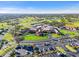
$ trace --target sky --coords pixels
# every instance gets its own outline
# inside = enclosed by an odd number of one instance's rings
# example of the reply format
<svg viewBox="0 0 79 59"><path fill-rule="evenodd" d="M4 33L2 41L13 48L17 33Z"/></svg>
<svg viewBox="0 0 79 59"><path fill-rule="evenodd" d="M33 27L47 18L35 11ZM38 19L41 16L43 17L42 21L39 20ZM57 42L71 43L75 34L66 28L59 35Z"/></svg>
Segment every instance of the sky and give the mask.
<svg viewBox="0 0 79 59"><path fill-rule="evenodd" d="M79 13L79 1L0 1L0 13L17 13L30 14L54 14L67 13Z"/></svg>

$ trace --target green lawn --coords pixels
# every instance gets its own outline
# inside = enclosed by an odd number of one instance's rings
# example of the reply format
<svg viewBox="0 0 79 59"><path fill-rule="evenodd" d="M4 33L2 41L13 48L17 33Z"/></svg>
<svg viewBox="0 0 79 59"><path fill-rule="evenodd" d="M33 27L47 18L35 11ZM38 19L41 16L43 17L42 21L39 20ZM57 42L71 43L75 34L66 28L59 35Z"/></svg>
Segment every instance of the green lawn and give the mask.
<svg viewBox="0 0 79 59"><path fill-rule="evenodd" d="M52 37L56 38L60 38L61 36L61 35L53 33L52 36Z"/></svg>
<svg viewBox="0 0 79 59"><path fill-rule="evenodd" d="M64 30L60 30L61 33L65 34L69 34L71 36L69 37L73 37L77 35L78 35L78 33L74 31Z"/></svg>
<svg viewBox="0 0 79 59"><path fill-rule="evenodd" d="M76 36L79 35L76 31L71 31L62 29L62 30L59 31L63 34L64 34L64 35L69 34L71 38ZM62 35L56 34L54 33L53 32L52 37L57 38L63 37L62 36Z"/></svg>
<svg viewBox="0 0 79 59"><path fill-rule="evenodd" d="M48 36L37 36L33 34L31 34L23 36L24 41L25 40L32 41L39 41L48 40Z"/></svg>

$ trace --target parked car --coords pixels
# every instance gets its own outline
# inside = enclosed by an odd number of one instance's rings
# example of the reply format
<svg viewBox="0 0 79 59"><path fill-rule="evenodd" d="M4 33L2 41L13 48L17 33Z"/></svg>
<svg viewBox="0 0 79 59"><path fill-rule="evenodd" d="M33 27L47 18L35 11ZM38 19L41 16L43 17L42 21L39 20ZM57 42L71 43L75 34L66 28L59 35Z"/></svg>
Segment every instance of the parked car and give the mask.
<svg viewBox="0 0 79 59"><path fill-rule="evenodd" d="M22 48L22 46L18 46L14 49L18 49L17 50Z"/></svg>
<svg viewBox="0 0 79 59"><path fill-rule="evenodd" d="M23 49L26 49L28 51L33 51L33 47L31 46L23 46Z"/></svg>
<svg viewBox="0 0 79 59"><path fill-rule="evenodd" d="M61 54L60 53L59 57L67 57L67 55Z"/></svg>

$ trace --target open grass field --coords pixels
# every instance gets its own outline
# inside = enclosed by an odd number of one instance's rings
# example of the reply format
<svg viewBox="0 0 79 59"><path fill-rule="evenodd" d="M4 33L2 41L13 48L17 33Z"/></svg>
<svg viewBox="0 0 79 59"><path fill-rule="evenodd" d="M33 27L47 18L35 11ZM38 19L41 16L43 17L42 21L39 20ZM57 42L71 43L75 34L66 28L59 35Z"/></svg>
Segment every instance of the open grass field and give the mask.
<svg viewBox="0 0 79 59"><path fill-rule="evenodd" d="M37 36L33 34L31 34L23 36L24 41L25 40L32 41L39 41L48 40L48 36Z"/></svg>

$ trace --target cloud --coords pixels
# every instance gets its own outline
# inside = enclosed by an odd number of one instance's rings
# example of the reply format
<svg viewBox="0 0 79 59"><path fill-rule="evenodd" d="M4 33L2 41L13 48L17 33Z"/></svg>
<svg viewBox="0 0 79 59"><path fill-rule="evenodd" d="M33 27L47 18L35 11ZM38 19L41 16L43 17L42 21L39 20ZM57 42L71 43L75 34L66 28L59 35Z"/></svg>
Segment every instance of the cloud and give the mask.
<svg viewBox="0 0 79 59"><path fill-rule="evenodd" d="M7 8L6 7L4 8L0 8L0 13L16 13L21 14L19 13L26 14L49 14L47 13L51 14L55 14L66 13L64 14L69 13L79 13L79 8L77 8L74 6L75 7L71 6L70 8L64 9L36 9L31 7L23 9L21 8L9 8L11 7Z"/></svg>

